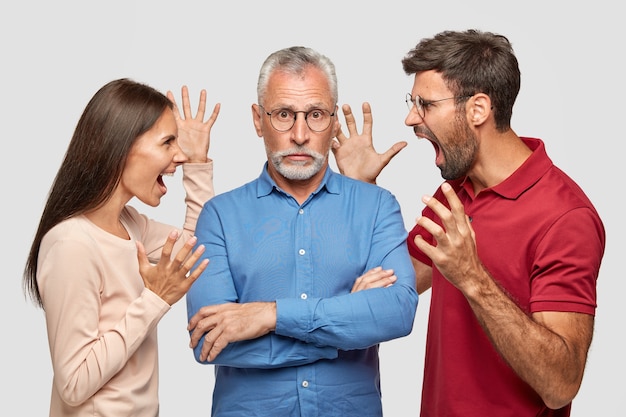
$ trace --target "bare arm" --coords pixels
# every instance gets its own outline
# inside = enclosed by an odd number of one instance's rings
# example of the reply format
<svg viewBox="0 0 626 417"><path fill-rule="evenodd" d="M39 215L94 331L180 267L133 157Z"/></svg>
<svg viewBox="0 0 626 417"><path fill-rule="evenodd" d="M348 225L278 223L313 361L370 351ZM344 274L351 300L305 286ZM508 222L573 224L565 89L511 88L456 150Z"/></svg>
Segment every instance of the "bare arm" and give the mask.
<svg viewBox="0 0 626 417"><path fill-rule="evenodd" d="M433 262L446 279L465 295L476 317L497 350L517 374L529 384L540 395L547 406L554 409L560 408L571 402L580 387L593 330L593 317L585 314L554 312L536 313L529 317L518 307L497 284L483 266L477 255L474 232L459 199L448 184L443 184L442 189L450 205L451 211L434 198L425 197L423 201L442 219L444 229L424 216L417 221L436 238L437 246L431 246L418 235L414 242Z"/></svg>
<svg viewBox="0 0 626 417"><path fill-rule="evenodd" d="M416 289L419 295L428 290L432 285L432 268L429 266L412 257L411 258L412 263L415 270L416 280Z"/></svg>
<svg viewBox="0 0 626 417"><path fill-rule="evenodd" d="M592 338L594 320L593 316L579 313L551 312L534 313L529 317L520 310L490 278L481 289L470 295L466 295L479 322L498 351L517 374L534 388L549 408L556 409L561 408L571 402L579 390L582 380L588 351Z"/></svg>
<svg viewBox="0 0 626 417"><path fill-rule="evenodd" d="M376 184L376 178L393 157L408 145L406 141L397 142L392 147L382 154L377 153L373 146L372 129L373 121L370 104L366 102L362 104L363 118L363 125L362 134L358 133L354 116L349 105L345 104L342 107L349 135L348 136L340 129L332 145L332 150L339 170L344 175L367 182Z"/></svg>

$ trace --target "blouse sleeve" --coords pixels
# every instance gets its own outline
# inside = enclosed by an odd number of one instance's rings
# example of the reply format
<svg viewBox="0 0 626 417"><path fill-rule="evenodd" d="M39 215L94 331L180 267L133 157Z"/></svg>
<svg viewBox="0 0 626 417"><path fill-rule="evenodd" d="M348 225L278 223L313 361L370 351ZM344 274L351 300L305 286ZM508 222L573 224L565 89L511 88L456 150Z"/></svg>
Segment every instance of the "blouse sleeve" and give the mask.
<svg viewBox="0 0 626 417"><path fill-rule="evenodd" d="M153 293L144 289L139 296L128 304L125 297L119 296L110 302L119 303L119 309L125 313L111 328L102 328L102 296L104 276L110 272L101 257L97 256L98 250L83 241L72 239L59 239L41 253L38 281L44 302L48 337L54 374L54 383L63 400L71 405L80 405L100 389L125 366L129 358L133 355L170 307Z"/></svg>

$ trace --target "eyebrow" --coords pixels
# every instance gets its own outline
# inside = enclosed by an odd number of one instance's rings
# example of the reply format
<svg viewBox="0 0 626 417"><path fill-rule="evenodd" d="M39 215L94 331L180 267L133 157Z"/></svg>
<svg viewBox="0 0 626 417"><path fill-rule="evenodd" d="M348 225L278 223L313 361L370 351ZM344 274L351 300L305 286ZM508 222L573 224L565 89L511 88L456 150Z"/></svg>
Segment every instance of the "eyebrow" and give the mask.
<svg viewBox="0 0 626 417"><path fill-rule="evenodd" d="M316 109L323 109L328 110L325 103L317 102L316 103L312 103L305 106L305 110L302 111L308 111ZM272 111L279 109L285 109L293 111L299 111L292 105L278 104L280 105L274 106L276 107L271 107ZM332 110L329 110L330 111L332 112Z"/></svg>

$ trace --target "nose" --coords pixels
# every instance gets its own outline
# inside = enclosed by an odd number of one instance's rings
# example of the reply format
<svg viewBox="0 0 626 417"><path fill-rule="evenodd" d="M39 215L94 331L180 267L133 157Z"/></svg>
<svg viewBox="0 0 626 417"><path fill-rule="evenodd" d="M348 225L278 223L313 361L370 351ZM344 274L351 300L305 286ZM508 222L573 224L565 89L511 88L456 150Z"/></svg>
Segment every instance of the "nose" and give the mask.
<svg viewBox="0 0 626 417"><path fill-rule="evenodd" d="M306 122L305 113L296 113L295 118L295 122L291 130L291 135L292 141L299 145L308 142L310 130Z"/></svg>
<svg viewBox="0 0 626 417"><path fill-rule="evenodd" d="M173 149L174 149L173 162L177 164L182 164L188 161L189 159L188 157L179 145L177 141L174 142L175 145Z"/></svg>
<svg viewBox="0 0 626 417"><path fill-rule="evenodd" d="M422 118L417 111L414 105L409 111L405 119L405 125L409 126L415 126L421 123L423 123L423 119Z"/></svg>

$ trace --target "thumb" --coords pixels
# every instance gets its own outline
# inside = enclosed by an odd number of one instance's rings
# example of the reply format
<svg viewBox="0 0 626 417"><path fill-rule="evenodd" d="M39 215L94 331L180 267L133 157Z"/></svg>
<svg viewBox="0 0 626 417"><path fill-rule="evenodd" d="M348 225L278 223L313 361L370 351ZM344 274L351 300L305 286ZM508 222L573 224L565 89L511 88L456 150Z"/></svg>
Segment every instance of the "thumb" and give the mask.
<svg viewBox="0 0 626 417"><path fill-rule="evenodd" d="M403 149L409 144L405 141L401 141L396 143L389 149L383 154L383 158L386 163L390 162L393 157L394 157Z"/></svg>

